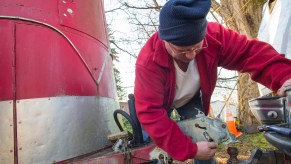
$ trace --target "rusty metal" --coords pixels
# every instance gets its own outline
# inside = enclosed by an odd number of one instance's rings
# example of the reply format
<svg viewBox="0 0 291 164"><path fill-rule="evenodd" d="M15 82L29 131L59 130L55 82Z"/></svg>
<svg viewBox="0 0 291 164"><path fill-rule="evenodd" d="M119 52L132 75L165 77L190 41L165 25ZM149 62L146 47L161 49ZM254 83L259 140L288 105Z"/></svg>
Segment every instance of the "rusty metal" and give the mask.
<svg viewBox="0 0 291 164"><path fill-rule="evenodd" d="M150 153L150 159L152 160L156 160L158 164L171 164L173 161L173 159L169 156L167 152L163 151L161 148L157 147L153 149Z"/></svg>
<svg viewBox="0 0 291 164"><path fill-rule="evenodd" d="M55 162L55 164L74 163L74 161L78 161L78 160L86 158L95 154L99 154L97 153L103 152L112 148L112 145L107 145L109 146L106 146L102 148L95 150L92 152L85 154L75 157L71 158L72 159L68 159L61 161Z"/></svg>
<svg viewBox="0 0 291 164"><path fill-rule="evenodd" d="M130 143L127 136L125 137L119 138L112 147L113 151L117 153L122 153L124 158L124 163L128 164L132 164L131 152L129 147L130 145Z"/></svg>
<svg viewBox="0 0 291 164"><path fill-rule="evenodd" d="M108 153L100 155L93 155L84 159L75 160L75 161L71 163L77 164L94 164L98 163L111 164L124 164L124 154L122 153L116 153L108 152ZM155 144L151 143L145 145L130 149L130 157L132 161L133 164L137 164L150 162L152 161L150 158L150 153L156 146Z"/></svg>

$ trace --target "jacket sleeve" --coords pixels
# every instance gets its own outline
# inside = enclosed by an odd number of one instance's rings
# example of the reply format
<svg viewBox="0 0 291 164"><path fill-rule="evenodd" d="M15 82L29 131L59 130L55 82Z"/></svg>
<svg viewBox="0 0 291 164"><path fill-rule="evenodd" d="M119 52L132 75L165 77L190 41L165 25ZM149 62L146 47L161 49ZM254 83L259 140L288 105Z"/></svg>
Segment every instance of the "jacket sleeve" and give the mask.
<svg viewBox="0 0 291 164"><path fill-rule="evenodd" d="M163 72L159 72L160 69L152 69L154 68L143 65L136 64L136 74L134 94L135 96L135 104L137 112L137 115L142 126L148 133L151 138L156 144L157 146L161 148L165 151L172 157L177 160L181 161L186 160L195 156L197 151L197 147L196 143L193 143L191 139L182 132L174 121L169 118L166 110L163 106L165 96L165 90L166 80Z"/></svg>
<svg viewBox="0 0 291 164"><path fill-rule="evenodd" d="M284 57L284 55L278 53L272 46L267 43L259 41L255 39L248 40L245 35L241 35L234 31L223 27L220 25L216 24L215 30L211 31L216 33L216 37L222 45L221 50L219 56L219 65L227 69L236 70L242 73L249 73L253 80L262 84L274 91L277 91L282 85L285 81L291 78L291 60Z"/></svg>

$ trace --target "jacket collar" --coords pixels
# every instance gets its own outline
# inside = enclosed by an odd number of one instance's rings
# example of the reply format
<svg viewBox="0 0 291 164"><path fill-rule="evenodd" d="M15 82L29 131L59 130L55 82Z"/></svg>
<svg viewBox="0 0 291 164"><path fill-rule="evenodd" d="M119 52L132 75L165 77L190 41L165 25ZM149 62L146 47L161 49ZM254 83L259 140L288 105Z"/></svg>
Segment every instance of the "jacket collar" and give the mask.
<svg viewBox="0 0 291 164"><path fill-rule="evenodd" d="M168 52L165 47L165 42L159 38L158 32L156 32L153 37L154 37L154 40L152 45L154 49L154 57L153 59L155 63L163 67L169 68L170 67L170 63L172 60L172 58Z"/></svg>

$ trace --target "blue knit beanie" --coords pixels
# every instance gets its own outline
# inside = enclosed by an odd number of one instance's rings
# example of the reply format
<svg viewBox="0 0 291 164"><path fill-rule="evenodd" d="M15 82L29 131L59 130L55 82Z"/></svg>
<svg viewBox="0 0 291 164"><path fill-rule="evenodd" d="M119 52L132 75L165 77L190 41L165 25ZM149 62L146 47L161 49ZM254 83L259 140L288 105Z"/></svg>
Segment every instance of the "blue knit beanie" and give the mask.
<svg viewBox="0 0 291 164"><path fill-rule="evenodd" d="M171 43L178 46L188 46L201 42L205 36L207 24L206 16L210 10L211 4L211 0L169 0L162 8L160 12L159 19L159 35L161 39Z"/></svg>

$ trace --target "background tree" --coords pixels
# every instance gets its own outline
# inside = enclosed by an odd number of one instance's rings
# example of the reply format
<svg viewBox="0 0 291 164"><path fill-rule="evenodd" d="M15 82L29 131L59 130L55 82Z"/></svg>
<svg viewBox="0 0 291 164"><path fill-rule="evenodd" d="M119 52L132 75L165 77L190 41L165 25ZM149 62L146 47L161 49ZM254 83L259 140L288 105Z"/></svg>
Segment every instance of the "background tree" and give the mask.
<svg viewBox="0 0 291 164"><path fill-rule="evenodd" d="M126 96L126 92L122 86L122 82L120 72L116 67L114 63L117 62L119 62L119 58L118 54L116 50L116 48L114 48L110 47L110 52L113 58L113 70L116 86L118 99L120 100L124 100ZM115 40L113 34L110 29L111 28L106 29L108 30L109 42L111 44L115 43Z"/></svg>
<svg viewBox="0 0 291 164"><path fill-rule="evenodd" d="M224 24L228 27L242 34L246 34L248 38L255 38L257 35L259 27L262 17L262 9L263 5L267 0L243 0L239 1L229 0L220 0L220 3L214 0L212 0L212 7L211 12L214 17L216 12L222 19ZM238 117L243 124L256 124L259 122L255 118L251 112L248 104L248 100L260 96L259 92L258 85L250 79L248 74L239 73L238 84Z"/></svg>

